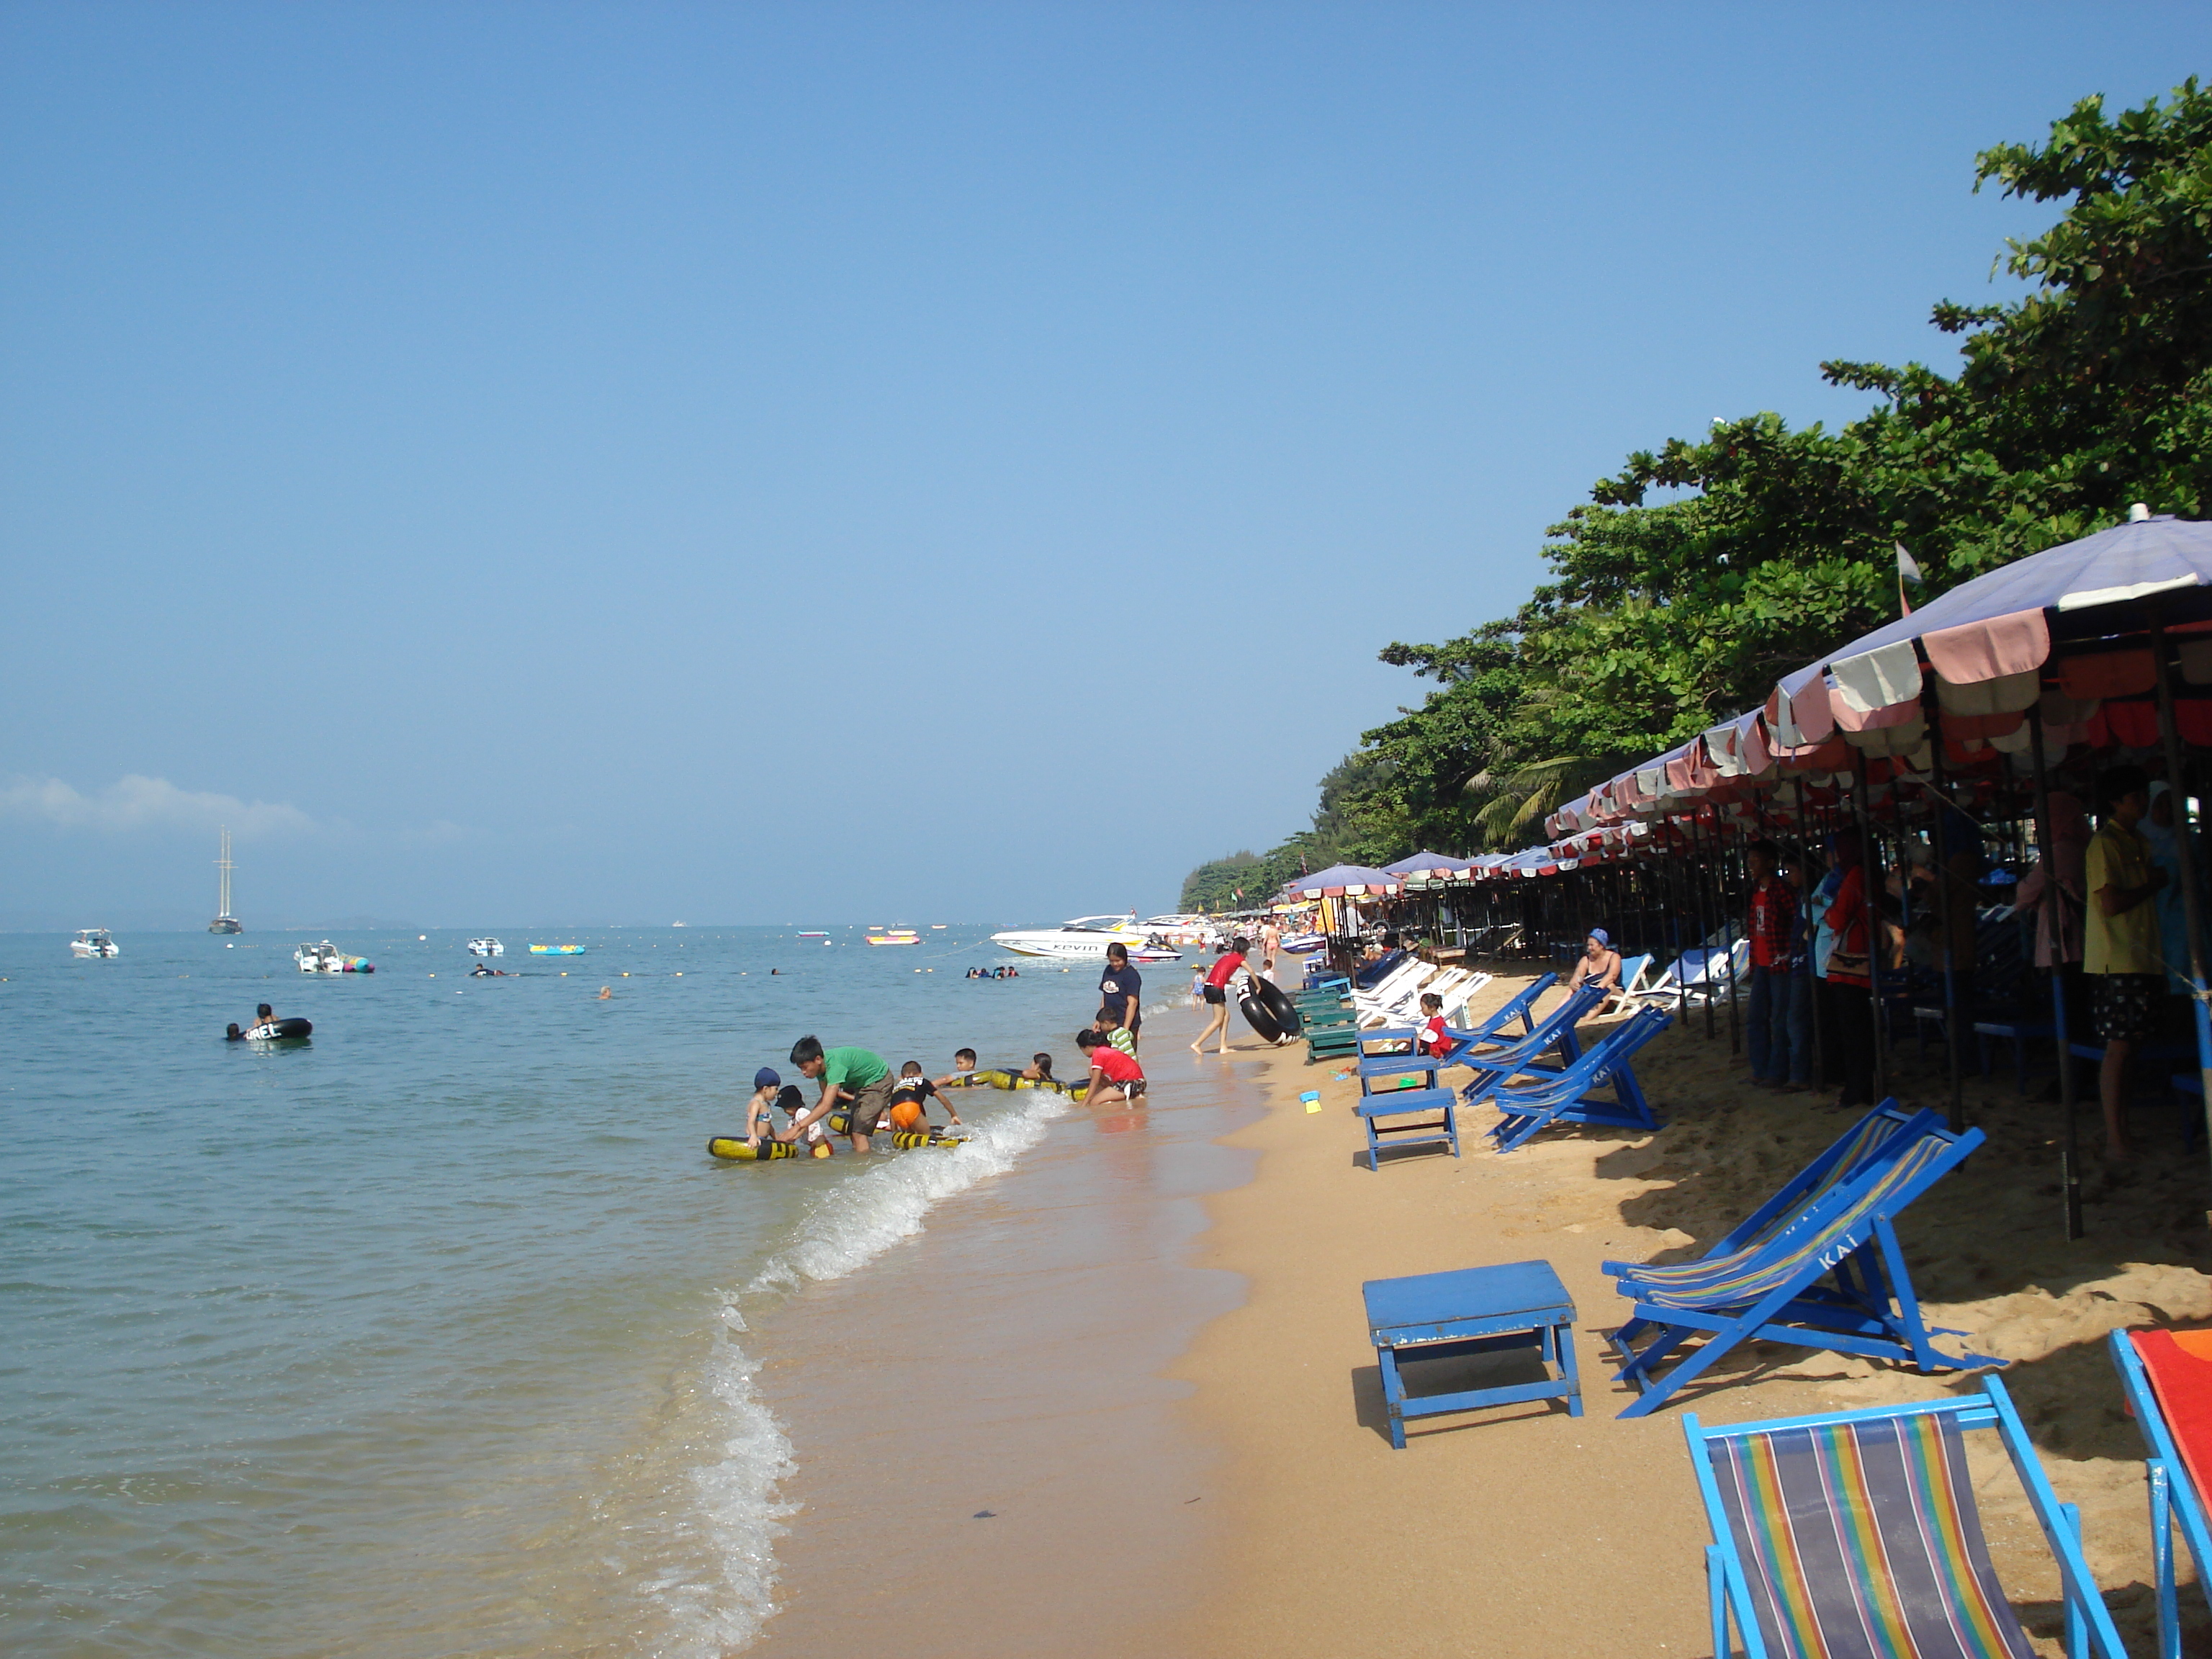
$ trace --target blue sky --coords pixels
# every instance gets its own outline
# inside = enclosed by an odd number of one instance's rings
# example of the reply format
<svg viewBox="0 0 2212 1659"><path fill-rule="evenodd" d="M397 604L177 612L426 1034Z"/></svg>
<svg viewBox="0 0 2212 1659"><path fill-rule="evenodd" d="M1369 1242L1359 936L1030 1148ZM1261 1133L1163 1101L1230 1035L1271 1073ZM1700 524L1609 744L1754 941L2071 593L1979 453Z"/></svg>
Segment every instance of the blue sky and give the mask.
<svg viewBox="0 0 2212 1659"><path fill-rule="evenodd" d="M0 927L204 915L217 821L234 824L247 925L360 912L459 927L545 921L998 921L1171 903L1192 863L1302 824L1319 774L1422 685L1373 658L1390 639L1437 639L1512 609L1541 574L1541 533L1629 451L1759 409L1835 422L1864 403L1819 384L1822 357L1949 360L1924 318L1936 298L1986 299L1998 245L2048 214L1969 191L1977 149L2037 137L2081 94L2133 104L2205 66L2212 15L2198 6L200 5L0 6Z"/></svg>

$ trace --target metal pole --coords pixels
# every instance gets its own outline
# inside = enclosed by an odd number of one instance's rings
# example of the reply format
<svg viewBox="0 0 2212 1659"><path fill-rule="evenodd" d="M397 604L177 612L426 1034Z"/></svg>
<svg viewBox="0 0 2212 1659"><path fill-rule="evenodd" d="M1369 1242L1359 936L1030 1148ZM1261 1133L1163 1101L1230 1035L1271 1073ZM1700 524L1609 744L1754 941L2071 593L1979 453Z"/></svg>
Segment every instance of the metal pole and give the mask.
<svg viewBox="0 0 2212 1659"><path fill-rule="evenodd" d="M1939 699L1930 693L1931 769L1938 800L1935 817L1935 845L1939 878L1936 889L1942 909L1944 936L1943 989L1949 1081L1948 1127L1954 1133L1965 1130L1962 1034L1954 960L1960 946L1951 930L1959 908L1952 891L1947 819L1951 804L1948 792ZM1970 908L1974 924L1969 948L1978 949L1978 915Z"/></svg>
<svg viewBox="0 0 2212 1659"><path fill-rule="evenodd" d="M1714 931L1708 907L1711 872L1701 857L1693 867L1693 880L1698 899L1698 952L1702 966L1700 977L1705 989L1705 1036L1710 1042L1717 1034L1716 998L1713 993L1709 941ZM1702 853L1702 836L1698 836L1693 811L1691 823L1693 843Z"/></svg>
<svg viewBox="0 0 2212 1659"><path fill-rule="evenodd" d="M1797 826L1798 866L1802 884L1800 899L1802 908L1802 929L1807 961L1802 967L1801 972L1814 981L1808 986L1808 1027L1813 1036L1813 1087L1817 1091L1826 1083L1825 1051L1820 1014L1819 980L1811 960L1819 922L1812 909L1814 884L1804 879L1810 875L1809 842L1812 829L1802 778L1794 776L1790 780Z"/></svg>
<svg viewBox="0 0 2212 1659"><path fill-rule="evenodd" d="M2046 757L2039 706L2032 706L2027 714L2034 786L2034 802L2039 856L2044 876L2042 899L2051 948L2051 980L2062 1107L2061 1158L2064 1236L2069 1242L2083 1237L2082 1188L2076 1115L2075 1074L2063 988L2063 924L2056 844L2050 810Z"/></svg>
<svg viewBox="0 0 2212 1659"><path fill-rule="evenodd" d="M2175 842L2181 873L2190 964L2191 997L2198 1049L2200 1080L2209 1129L2212 1129L2212 992L2208 990L2202 907L2195 868L2196 853L2173 702L2165 631L2160 625L2151 629L2157 671L2158 710L2160 738L2167 768L2170 794L2175 804Z"/></svg>
<svg viewBox="0 0 2212 1659"><path fill-rule="evenodd" d="M1733 946L1733 922L1735 913L1732 902L1723 906L1723 921L1724 962L1728 972L1730 1049L1732 1056L1741 1054L1741 1036L1739 1013L1737 977L1734 971ZM1723 843L1722 852L1723 869L1725 873L1729 840L1725 826L1720 826ZM1727 890L1724 879L1723 894Z"/></svg>
<svg viewBox="0 0 2212 1659"><path fill-rule="evenodd" d="M1887 1097L1882 1024L1881 957L1882 944L1877 897L1877 884L1881 878L1867 797L1869 787L1865 754L1853 744L1853 814L1860 838L1863 910L1868 940L1869 997L1872 1016L1873 1091L1876 1103Z"/></svg>

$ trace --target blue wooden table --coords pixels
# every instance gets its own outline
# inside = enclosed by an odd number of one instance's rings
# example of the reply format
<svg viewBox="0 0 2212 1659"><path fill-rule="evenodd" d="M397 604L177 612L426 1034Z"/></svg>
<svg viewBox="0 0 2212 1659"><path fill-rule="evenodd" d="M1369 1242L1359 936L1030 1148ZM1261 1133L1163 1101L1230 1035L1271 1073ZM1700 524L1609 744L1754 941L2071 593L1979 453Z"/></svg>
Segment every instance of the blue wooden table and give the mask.
<svg viewBox="0 0 2212 1659"><path fill-rule="evenodd" d="M1533 1261L1367 1282L1363 1286L1367 1319L1381 1370L1392 1445L1404 1449L1406 1419L1534 1400L1565 1398L1571 1415L1583 1414L1572 1331L1576 1313L1571 1299L1549 1262ZM1463 1356L1532 1346L1559 1375L1545 1381L1407 1398L1400 1370L1400 1360Z"/></svg>
<svg viewBox="0 0 2212 1659"><path fill-rule="evenodd" d="M1355 1103L1355 1110L1365 1127L1370 1170L1379 1170L1379 1152L1388 1146L1442 1145L1456 1158L1460 1154L1456 1113L1459 1102L1456 1093L1449 1088L1426 1088L1364 1094Z"/></svg>

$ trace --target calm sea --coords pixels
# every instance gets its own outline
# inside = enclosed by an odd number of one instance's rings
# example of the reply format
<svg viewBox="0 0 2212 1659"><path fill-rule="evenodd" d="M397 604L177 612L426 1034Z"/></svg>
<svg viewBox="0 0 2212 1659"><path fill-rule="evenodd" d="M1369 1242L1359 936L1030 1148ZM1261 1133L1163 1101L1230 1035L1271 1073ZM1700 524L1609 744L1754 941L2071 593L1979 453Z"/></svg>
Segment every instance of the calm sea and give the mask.
<svg viewBox="0 0 2212 1659"><path fill-rule="evenodd" d="M1066 1103L1049 1094L968 1091L958 1101L981 1136L962 1150L731 1166L705 1157L704 1139L736 1126L751 1073L808 1031L944 1072L963 1044L993 1064L1048 1048L1068 1073L1097 970L1028 963L1017 981L964 980L969 964L1006 961L975 927L924 933L919 947L871 948L842 927L826 945L781 929L689 929L508 936L510 980L469 980L465 934L349 934L333 942L378 964L373 976L301 975L289 936L125 935L118 961L75 961L58 936L0 937L0 1624L15 1656L716 1654L746 1644L766 1612L788 1442L754 1393L746 1322L799 1284L848 1274L1033 1147ZM308 1044L267 1049L221 1040L260 1000L315 1024ZM531 938L586 945L578 959L530 957ZM1170 1000L1183 976L1164 969L1146 1002Z"/></svg>

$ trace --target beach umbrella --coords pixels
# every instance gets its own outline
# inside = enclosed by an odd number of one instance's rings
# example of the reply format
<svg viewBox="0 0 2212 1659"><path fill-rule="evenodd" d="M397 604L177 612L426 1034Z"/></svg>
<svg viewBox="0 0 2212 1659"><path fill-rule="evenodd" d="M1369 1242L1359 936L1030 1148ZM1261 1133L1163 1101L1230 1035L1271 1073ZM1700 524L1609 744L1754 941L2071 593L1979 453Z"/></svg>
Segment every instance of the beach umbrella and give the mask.
<svg viewBox="0 0 2212 1659"><path fill-rule="evenodd" d="M1443 875L1463 875L1470 866L1470 860L1424 851L1383 866L1383 874L1401 878Z"/></svg>
<svg viewBox="0 0 2212 1659"><path fill-rule="evenodd" d="M1388 872L1358 866L1337 865L1310 875L1299 877L1286 884L1285 890L1308 899L1328 896L1387 896L1398 890L1401 884L1398 877Z"/></svg>

